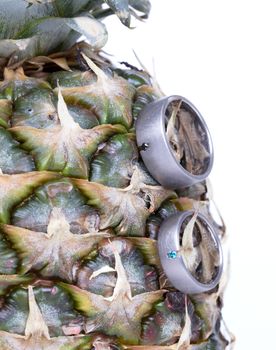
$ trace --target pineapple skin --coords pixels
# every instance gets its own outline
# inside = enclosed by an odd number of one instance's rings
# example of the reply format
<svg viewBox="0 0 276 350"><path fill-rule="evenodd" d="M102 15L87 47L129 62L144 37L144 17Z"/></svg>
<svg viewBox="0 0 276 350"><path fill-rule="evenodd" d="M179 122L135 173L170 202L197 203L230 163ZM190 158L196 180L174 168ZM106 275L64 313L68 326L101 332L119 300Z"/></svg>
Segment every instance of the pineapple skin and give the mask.
<svg viewBox="0 0 276 350"><path fill-rule="evenodd" d="M44 64L44 71L38 74L29 63L16 69L6 69L0 92L1 99L0 132L1 145L0 158L0 223L0 336L0 350L35 349L110 349L225 349L229 339L220 331L222 299L226 274L216 290L201 295L187 296L173 288L164 275L158 257L156 242L159 227L164 219L180 210L190 210L198 200L204 202L203 210L212 220L206 184L202 183L177 193L162 187L149 175L140 157L135 136L135 121L144 105L160 97L160 93L146 72L133 69L117 69L99 56L94 59L94 72L78 57L79 47L71 56L72 71L61 70L55 65ZM178 342L186 322L186 316L191 320L188 343L181 346ZM223 241L225 237L225 226L214 222ZM34 321L39 315L45 328L35 329Z"/></svg>
<svg viewBox="0 0 276 350"><path fill-rule="evenodd" d="M110 350L114 349L145 350L191 350L228 349L233 339L224 325L221 313L223 296L228 274L226 269L219 285L215 290L202 294L185 296L170 284L161 267L157 250L158 229L164 220L179 211L191 210L201 202L200 210L213 222L224 246L226 236L223 221L216 221L212 215L213 205L208 183L201 183L181 191L172 191L162 187L151 177L140 157L135 134L135 123L144 105L164 96L148 73L131 66L117 68L98 52L107 40L107 32L100 20L114 12L125 26L130 26L130 17L136 10L136 17L146 18L150 10L149 0L50 0L43 1L3 0L0 5L0 25L2 29L0 35L0 127L0 350ZM82 34L89 38L91 46L81 43L72 46Z"/></svg>

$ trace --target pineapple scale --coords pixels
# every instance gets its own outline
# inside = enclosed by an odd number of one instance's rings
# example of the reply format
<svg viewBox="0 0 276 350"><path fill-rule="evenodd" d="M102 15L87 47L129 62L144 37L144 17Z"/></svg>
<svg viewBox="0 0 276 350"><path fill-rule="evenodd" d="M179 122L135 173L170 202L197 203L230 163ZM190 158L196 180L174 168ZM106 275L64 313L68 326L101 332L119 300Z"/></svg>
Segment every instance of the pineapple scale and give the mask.
<svg viewBox="0 0 276 350"><path fill-rule="evenodd" d="M208 215L209 201L205 182L181 192L174 192L159 185L148 172L140 157L135 134L135 123L143 106L161 96L148 73L131 68L119 69L101 57L86 57L87 71L75 61L70 72L46 63L43 71L38 74L25 62L21 68L7 69L0 87L0 292L0 349L4 350L113 349L181 349L184 330L189 336L189 350L226 349L228 339L220 330L223 284L210 293L194 297L185 295L172 287L166 278L159 262L156 242L159 227L166 218L180 210L188 210L194 207L194 201L203 201ZM218 224L217 228L223 240L225 236L224 227Z"/></svg>

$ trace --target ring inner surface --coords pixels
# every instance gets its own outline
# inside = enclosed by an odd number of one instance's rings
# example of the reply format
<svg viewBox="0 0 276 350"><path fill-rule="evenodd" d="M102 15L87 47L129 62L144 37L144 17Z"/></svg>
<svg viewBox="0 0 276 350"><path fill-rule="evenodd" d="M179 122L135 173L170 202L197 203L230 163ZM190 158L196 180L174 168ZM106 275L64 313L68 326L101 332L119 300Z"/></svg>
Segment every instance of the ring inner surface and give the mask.
<svg viewBox="0 0 276 350"><path fill-rule="evenodd" d="M194 175L201 175L207 172L211 159L208 135L204 126L197 114L193 109L182 100L178 99L171 102L167 107L165 114L165 127L167 139L175 158L185 170Z"/></svg>
<svg viewBox="0 0 276 350"><path fill-rule="evenodd" d="M220 264L220 251L207 223L196 214L187 217L183 222L181 226L179 238L180 240L180 248L179 252L186 267L194 278L200 282L200 283L207 284L211 283L218 275Z"/></svg>

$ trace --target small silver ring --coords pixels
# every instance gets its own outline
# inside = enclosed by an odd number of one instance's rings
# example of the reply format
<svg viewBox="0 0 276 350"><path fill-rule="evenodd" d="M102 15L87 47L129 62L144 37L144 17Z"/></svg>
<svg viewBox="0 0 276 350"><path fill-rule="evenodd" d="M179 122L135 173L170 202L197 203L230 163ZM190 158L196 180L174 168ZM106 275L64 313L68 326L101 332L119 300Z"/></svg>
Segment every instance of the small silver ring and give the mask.
<svg viewBox="0 0 276 350"><path fill-rule="evenodd" d="M187 268L181 255L178 253L180 249L180 230L185 219L193 215L195 211L185 211L171 216L162 223L158 235L158 249L162 267L167 277L173 286L180 291L187 294L194 294L207 292L216 287L220 280L223 269L223 255L219 237L206 217L200 213L198 213L198 218L207 225L209 233L211 235L218 252L219 260L219 264L215 278L208 283L203 283L196 279ZM202 261L203 265L204 261Z"/></svg>
<svg viewBox="0 0 276 350"><path fill-rule="evenodd" d="M165 97L150 103L144 107L140 114L136 124L136 133L137 141L141 156L147 168L153 177L162 185L167 188L178 189L188 187L198 182L205 180L211 171L213 164L213 147L211 137L207 126L201 114L192 103L182 96L172 95L174 96ZM199 174L194 174L188 171L178 162L173 153L166 135L166 112L168 107L173 101L181 101L190 113L194 119L200 126L205 136L205 141L209 155L208 162L203 172Z"/></svg>

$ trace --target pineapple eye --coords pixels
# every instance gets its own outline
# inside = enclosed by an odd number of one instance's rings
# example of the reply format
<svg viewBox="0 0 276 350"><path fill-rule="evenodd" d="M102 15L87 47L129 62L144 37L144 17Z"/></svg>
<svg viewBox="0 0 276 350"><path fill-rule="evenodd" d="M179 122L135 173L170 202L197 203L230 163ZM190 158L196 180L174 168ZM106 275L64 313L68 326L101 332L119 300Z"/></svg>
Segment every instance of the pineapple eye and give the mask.
<svg viewBox="0 0 276 350"><path fill-rule="evenodd" d="M186 98L179 96L170 96L150 103L142 110L137 120L136 129L138 147L142 158L151 175L162 185L167 188L178 189L188 187L198 182L204 181L212 169L213 161L213 151L211 138L206 124L203 118L197 109Z"/></svg>
<svg viewBox="0 0 276 350"><path fill-rule="evenodd" d="M186 211L171 216L162 223L158 235L158 250L162 266L167 277L175 288L186 294L193 294L207 292L215 288L219 284L223 269L223 261L222 250L219 238L214 228L205 216L200 213L195 213L192 211Z"/></svg>

